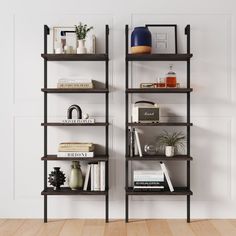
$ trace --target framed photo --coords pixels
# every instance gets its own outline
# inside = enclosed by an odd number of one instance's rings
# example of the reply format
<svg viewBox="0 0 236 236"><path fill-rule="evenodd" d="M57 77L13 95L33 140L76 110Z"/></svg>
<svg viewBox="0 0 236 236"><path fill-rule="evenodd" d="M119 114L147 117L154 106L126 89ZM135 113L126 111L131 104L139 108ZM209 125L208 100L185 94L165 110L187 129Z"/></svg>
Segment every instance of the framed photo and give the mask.
<svg viewBox="0 0 236 236"><path fill-rule="evenodd" d="M152 53L169 54L177 54L177 25L175 24L146 24L145 26L149 29L152 35Z"/></svg>
<svg viewBox="0 0 236 236"><path fill-rule="evenodd" d="M61 49L63 54L64 51L66 51L66 53L75 54L77 49L77 38L75 32L75 28L73 27L63 27L57 26L59 27L53 27L53 53L57 53L57 50ZM65 47L66 45L66 49Z"/></svg>

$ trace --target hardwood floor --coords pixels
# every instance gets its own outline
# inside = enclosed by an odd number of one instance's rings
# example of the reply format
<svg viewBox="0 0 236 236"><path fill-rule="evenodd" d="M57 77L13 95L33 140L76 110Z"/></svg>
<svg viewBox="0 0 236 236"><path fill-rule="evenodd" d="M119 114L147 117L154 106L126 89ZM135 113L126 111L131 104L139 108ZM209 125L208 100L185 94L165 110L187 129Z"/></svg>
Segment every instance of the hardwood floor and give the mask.
<svg viewBox="0 0 236 236"><path fill-rule="evenodd" d="M28 220L16 219L12 220L4 219L0 219L0 236L75 236L148 236L236 236L236 220L194 220L189 224L184 220L135 220L127 224L122 220L114 220L109 223L105 223L104 220L78 220L74 219L70 220L52 220L45 225L42 220L37 220L33 219Z"/></svg>

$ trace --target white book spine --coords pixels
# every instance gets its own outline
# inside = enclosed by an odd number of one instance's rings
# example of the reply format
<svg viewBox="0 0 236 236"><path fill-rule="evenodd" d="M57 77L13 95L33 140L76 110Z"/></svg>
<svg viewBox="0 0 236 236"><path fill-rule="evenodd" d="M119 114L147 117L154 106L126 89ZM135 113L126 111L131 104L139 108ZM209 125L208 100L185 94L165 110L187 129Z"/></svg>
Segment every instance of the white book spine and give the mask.
<svg viewBox="0 0 236 236"><path fill-rule="evenodd" d="M99 164L94 164L94 191L99 191L100 189L100 175Z"/></svg>
<svg viewBox="0 0 236 236"><path fill-rule="evenodd" d="M105 191L105 162L100 162L100 191Z"/></svg>
<svg viewBox="0 0 236 236"><path fill-rule="evenodd" d="M135 134L136 142L139 154L140 157L144 156L142 155L142 151L140 143L139 135L137 130L135 130Z"/></svg>
<svg viewBox="0 0 236 236"><path fill-rule="evenodd" d="M94 157L94 152L71 152L67 151L69 152L59 152L57 153L57 157L62 157L75 158L79 157L84 158L89 157L87 158Z"/></svg>
<svg viewBox="0 0 236 236"><path fill-rule="evenodd" d="M94 191L94 164L91 164L91 191Z"/></svg>
<svg viewBox="0 0 236 236"><path fill-rule="evenodd" d="M134 186L134 189L164 189L164 186Z"/></svg>
<svg viewBox="0 0 236 236"><path fill-rule="evenodd" d="M83 189L85 192L88 188L89 175L90 175L91 166L92 165L88 164L86 172L86 173L84 184Z"/></svg>
<svg viewBox="0 0 236 236"><path fill-rule="evenodd" d="M172 183L169 176L168 171L164 163L160 162L161 167L166 178L170 191L173 192L174 190Z"/></svg>

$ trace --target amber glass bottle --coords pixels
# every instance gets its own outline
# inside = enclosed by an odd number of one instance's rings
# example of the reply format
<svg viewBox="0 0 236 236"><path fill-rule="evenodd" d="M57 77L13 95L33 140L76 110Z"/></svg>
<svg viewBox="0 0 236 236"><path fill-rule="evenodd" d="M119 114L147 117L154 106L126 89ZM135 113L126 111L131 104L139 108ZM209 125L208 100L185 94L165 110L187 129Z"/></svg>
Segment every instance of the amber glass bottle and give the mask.
<svg viewBox="0 0 236 236"><path fill-rule="evenodd" d="M177 83L176 74L172 69L173 67L173 65L170 65L170 71L167 73L166 78L166 87L169 88L175 88Z"/></svg>

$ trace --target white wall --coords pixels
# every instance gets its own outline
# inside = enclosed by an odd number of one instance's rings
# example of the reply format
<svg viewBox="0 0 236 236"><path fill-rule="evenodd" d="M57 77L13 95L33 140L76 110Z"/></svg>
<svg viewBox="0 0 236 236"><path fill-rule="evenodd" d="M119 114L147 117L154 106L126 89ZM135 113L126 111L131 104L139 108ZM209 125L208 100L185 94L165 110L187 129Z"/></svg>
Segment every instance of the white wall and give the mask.
<svg viewBox="0 0 236 236"><path fill-rule="evenodd" d="M43 185L43 163L39 160L43 152L43 128L39 126L43 119L43 94L39 91L43 84L43 61L40 57L43 47L43 25L73 25L80 21L87 22L95 26L102 40L103 27L106 22L111 27L110 44L111 53L110 70L111 86L110 105L111 125L110 198L110 218L124 218L124 84L124 24L133 26L148 23L177 23L180 27L179 43L182 51L184 45L183 25L191 24L192 41L191 48L194 55L191 69L193 93L191 114L194 125L192 129L192 154L194 158L191 168L191 181L193 193L191 208L191 218L236 218L236 207L235 134L235 105L236 85L234 81L235 73L235 23L236 5L234 1L207 0L192 1L186 0L176 1L104 1L68 1L64 2L52 1L2 1L0 12L1 85L2 89L0 94L1 116L0 128L1 132L1 149L0 184L2 188L0 192L0 217L34 217L41 218L43 214L43 199L40 195ZM161 218L182 218L186 216L186 206L185 197L160 197L132 197L130 217L140 218L154 217ZM49 197L49 217L73 217L104 218L104 204L103 197L83 196L71 197ZM101 95L95 95L94 99L86 95L49 95L49 115L52 120L65 115L66 108L73 103L79 103L84 110L97 117L102 118L103 99ZM91 65L87 63L49 63L49 80L52 85L60 75L87 74L103 81L103 67L98 63ZM75 140L79 137L89 140L90 136L84 128L69 129L61 128L49 128L49 152L55 152L58 142L67 139ZM133 67L134 82L144 81L142 75L152 78L164 71L169 63L135 63ZM178 118L185 116L184 107L185 99L163 95L155 98ZM185 164L172 164L168 168L177 170L173 177L175 184L184 183ZM176 71L183 82L186 67L179 63L175 63ZM63 170L68 173L69 163L56 163L63 166ZM102 142L102 136L95 135L92 140L98 142ZM148 98L143 95L133 99ZM168 115L163 108L163 118ZM49 170L57 164L50 163ZM97 128L96 133L100 134L101 128ZM85 66L82 71L80 65ZM157 135L158 129L153 135Z"/></svg>

